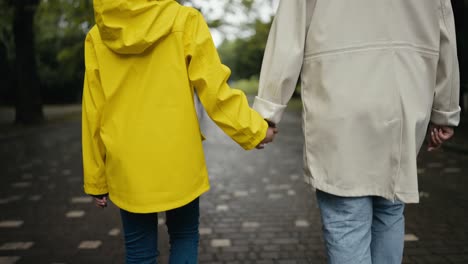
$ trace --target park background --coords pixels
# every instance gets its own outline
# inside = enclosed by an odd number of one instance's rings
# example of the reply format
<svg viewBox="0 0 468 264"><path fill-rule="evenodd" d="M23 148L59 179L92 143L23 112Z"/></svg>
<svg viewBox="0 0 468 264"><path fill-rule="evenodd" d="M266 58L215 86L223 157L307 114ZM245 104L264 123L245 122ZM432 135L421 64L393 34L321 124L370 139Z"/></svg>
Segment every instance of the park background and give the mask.
<svg viewBox="0 0 468 264"><path fill-rule="evenodd" d="M118 210L112 203L104 210L94 207L91 198L83 193L81 150L81 101L84 70L83 49L85 35L94 23L92 0L0 0L0 250L0 264L124 263L123 241ZM326 263L319 213L313 192L302 180L302 158L303 144L300 94L297 90L279 126L281 132L273 143L263 151L244 151L225 135L205 116L199 120L207 138L204 145L212 189L201 197L200 240L200 264L297 264ZM418 159L418 173L421 203L407 205L404 264L447 263L468 263L468 189L467 50L468 0L452 0L456 18L462 90L460 102L464 110L461 125L456 131L455 138L446 144L442 150L432 153L422 150ZM183 2L199 9L208 21L223 62L232 69L231 86L245 91L250 101L256 93L263 54L268 33L278 0L188 0ZM169 248L163 213L158 216L161 263L167 263Z"/></svg>

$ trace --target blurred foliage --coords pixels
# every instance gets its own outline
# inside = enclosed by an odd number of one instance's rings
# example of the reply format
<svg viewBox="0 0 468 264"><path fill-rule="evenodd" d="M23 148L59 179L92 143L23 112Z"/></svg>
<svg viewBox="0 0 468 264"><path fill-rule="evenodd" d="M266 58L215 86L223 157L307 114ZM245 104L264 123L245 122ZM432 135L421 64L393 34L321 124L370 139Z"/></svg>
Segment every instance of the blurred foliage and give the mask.
<svg viewBox="0 0 468 264"><path fill-rule="evenodd" d="M231 77L233 80L248 79L260 73L261 66L266 43L271 23L272 22L264 23L258 19L251 26L254 30L254 34L246 38L239 38L231 41L226 40L219 46L218 50L223 63L230 67L232 71Z"/></svg>
<svg viewBox="0 0 468 264"><path fill-rule="evenodd" d="M84 54L83 48L85 35L94 23L92 4L92 0L42 0L37 10L35 22L37 60L43 98L45 103L55 103L78 102L81 96L84 68ZM218 0L224 11L226 16L211 18L208 22L211 27L223 32L223 27L229 26L239 28L248 33L231 40L225 40L219 47L219 52L223 62L232 69L232 80L245 80L237 84L244 89L249 90L254 86L258 86L256 79L260 71L263 54L271 22L271 18L266 22L259 19L260 2L272 6L275 0ZM13 102L15 87L15 73L14 69L15 59L14 40L12 31L13 13L12 2L20 0L0 0L0 79L2 83L0 87L0 103ZM460 51L466 69L468 35L466 25L458 33L460 44ZM229 14L245 14L249 23L244 24L228 25L224 18ZM182 3L191 5L203 11L209 17L210 12L196 5L202 1L193 0L177 0ZM465 11L468 0L465 0ZM463 7L460 2L453 1ZM465 76L464 81L467 88ZM464 12L459 10L459 14Z"/></svg>
<svg viewBox="0 0 468 264"><path fill-rule="evenodd" d="M247 94L254 95L257 93L259 84L258 76L253 76L248 79L242 79L235 81L232 84L231 82L231 87L235 89L239 89L246 93Z"/></svg>
<svg viewBox="0 0 468 264"><path fill-rule="evenodd" d="M36 37L38 64L42 90L43 95L46 102L68 102L77 101L81 95L84 72L84 38L91 27L94 23L94 17L91 0L43 0L38 8L36 16Z"/></svg>

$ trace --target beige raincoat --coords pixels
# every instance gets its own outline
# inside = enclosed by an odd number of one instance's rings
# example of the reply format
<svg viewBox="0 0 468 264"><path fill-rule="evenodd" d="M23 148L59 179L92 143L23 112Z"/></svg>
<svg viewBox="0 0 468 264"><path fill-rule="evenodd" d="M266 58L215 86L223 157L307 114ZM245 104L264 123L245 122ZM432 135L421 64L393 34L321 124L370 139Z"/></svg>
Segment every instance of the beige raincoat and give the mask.
<svg viewBox="0 0 468 264"><path fill-rule="evenodd" d="M280 5L271 30L264 58L260 80L259 94L253 107L266 118L274 122L279 122L286 105L294 91L299 75L302 81L303 125L305 140L305 159L306 181L322 191L341 196L358 196L375 195L410 203L419 202L416 161L430 121L440 125L456 126L459 121L459 77L453 15L450 0L356 0L352 1L334 0L283 0Z"/></svg>

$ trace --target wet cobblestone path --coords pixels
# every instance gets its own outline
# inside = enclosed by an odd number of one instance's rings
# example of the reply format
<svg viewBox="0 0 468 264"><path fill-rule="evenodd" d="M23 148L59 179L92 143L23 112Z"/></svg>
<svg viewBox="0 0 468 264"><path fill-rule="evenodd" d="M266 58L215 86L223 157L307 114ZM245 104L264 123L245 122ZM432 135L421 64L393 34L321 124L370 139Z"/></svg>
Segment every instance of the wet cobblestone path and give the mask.
<svg viewBox="0 0 468 264"><path fill-rule="evenodd" d="M222 264L251 263L259 264L266 263L292 264L297 263L326 263L321 234L320 220L313 191L304 182L302 176L302 150L303 144L300 113L288 112L280 126L280 133L275 143L267 146L265 150L245 152L217 129L212 123L204 119L203 126L208 139L205 143L206 158L210 172L211 190L201 197L200 250L200 263ZM113 205L103 210L93 207L91 199L82 192L80 121L78 117L51 123L41 127L13 133L5 133L0 138L1 145L0 154L1 165L0 182L0 264L53 263L123 263L124 251L118 209ZM406 216L406 243L404 263L468 263L468 155L447 151L430 154L422 151L419 161L419 167L421 205L407 205ZM168 245L163 213L159 217L161 263L167 263Z"/></svg>

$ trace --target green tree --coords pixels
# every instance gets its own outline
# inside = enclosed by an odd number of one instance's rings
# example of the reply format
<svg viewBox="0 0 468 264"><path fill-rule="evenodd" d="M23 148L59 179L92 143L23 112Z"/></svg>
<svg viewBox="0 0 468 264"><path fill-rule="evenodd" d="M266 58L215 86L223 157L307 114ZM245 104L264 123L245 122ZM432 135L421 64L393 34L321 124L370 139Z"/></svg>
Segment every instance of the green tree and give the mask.
<svg viewBox="0 0 468 264"><path fill-rule="evenodd" d="M265 23L257 19L250 27L253 28L254 33L250 37L236 39L232 41L224 41L218 49L223 62L232 69L232 79L236 80L241 79L248 79L259 74L261 67L264 52L271 24L271 22Z"/></svg>
<svg viewBox="0 0 468 264"><path fill-rule="evenodd" d="M62 102L76 102L80 100L84 73L84 40L87 33L94 23L92 4L90 0L49 0L42 2L38 9L36 21L38 36L37 42L38 54L38 62L40 66L40 74L44 97L46 102L51 103Z"/></svg>

